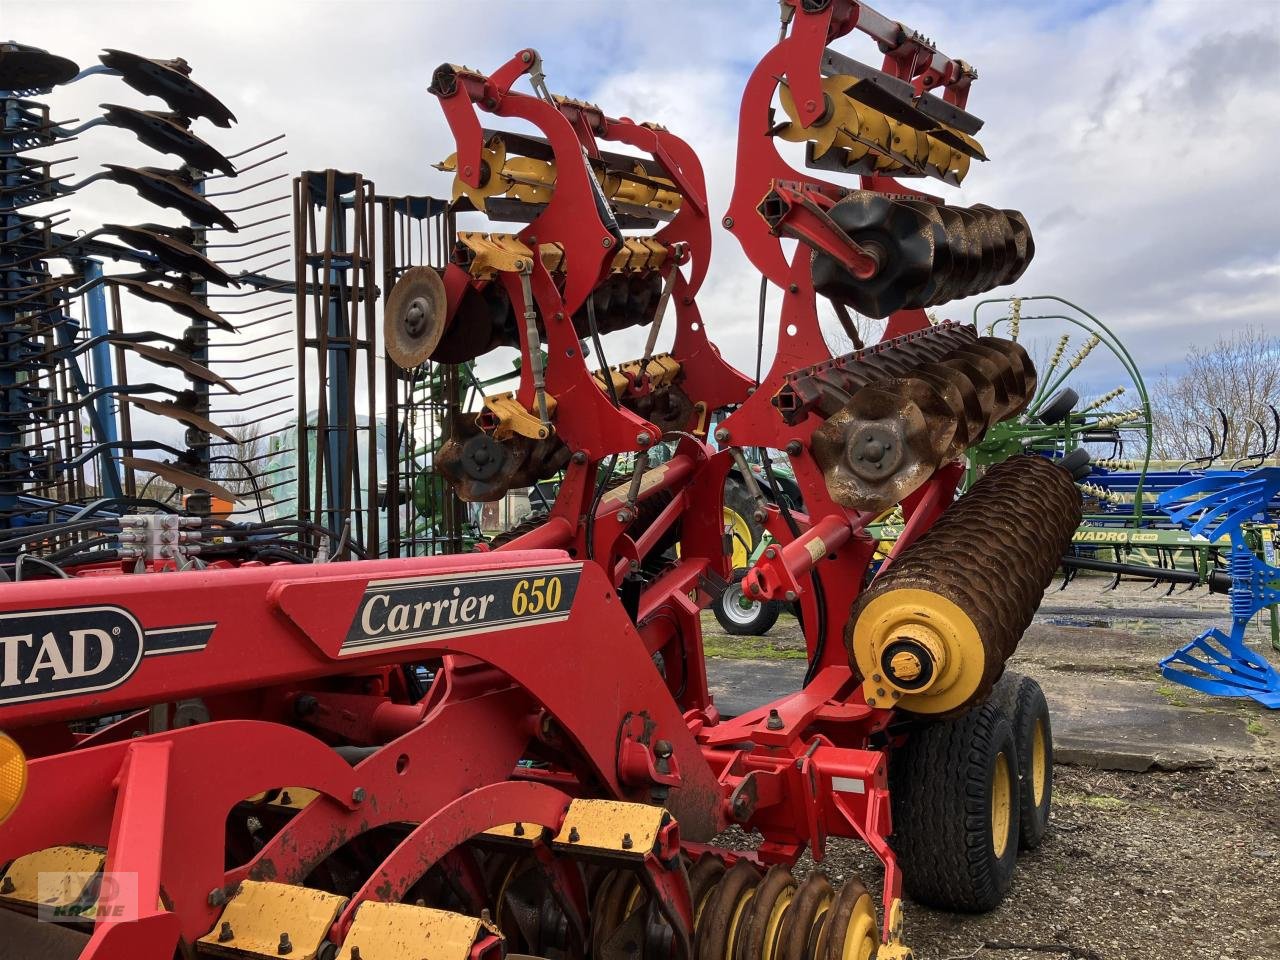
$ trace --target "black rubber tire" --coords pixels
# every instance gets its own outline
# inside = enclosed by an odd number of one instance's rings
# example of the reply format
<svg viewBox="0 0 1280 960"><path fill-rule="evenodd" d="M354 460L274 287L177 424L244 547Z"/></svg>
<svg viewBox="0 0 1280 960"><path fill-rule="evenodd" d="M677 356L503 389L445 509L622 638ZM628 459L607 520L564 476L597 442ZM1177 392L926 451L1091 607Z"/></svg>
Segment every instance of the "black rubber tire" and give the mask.
<svg viewBox="0 0 1280 960"><path fill-rule="evenodd" d="M1051 719L1047 701L1039 684L1035 679L1007 670L994 687L990 700L1001 708L1012 725L1019 763L1019 847L1023 850L1034 850L1039 846L1046 832L1051 813L1053 773L1053 751ZM1044 753L1041 768L1040 802L1036 801L1035 741L1038 725L1042 731Z"/></svg>
<svg viewBox="0 0 1280 960"><path fill-rule="evenodd" d="M750 544L742 544L748 558L762 539L764 530L762 524L755 520L754 515L757 508L755 501L750 494L744 481L732 474L726 478L723 494L724 506L736 512L742 519L750 531Z"/></svg>
<svg viewBox="0 0 1280 960"><path fill-rule="evenodd" d="M890 757L890 785L894 832L890 839L901 867L905 892L918 903L947 911L977 913L992 910L1003 900L1011 884L1018 851L1018 804L1016 800L1016 746L1011 723L1000 708L988 700L958 717L931 724L913 733ZM1003 753L1011 792L1008 823L1000 855L993 840L992 801L997 759Z"/></svg>
<svg viewBox="0 0 1280 960"><path fill-rule="evenodd" d="M1058 465L1069 472L1074 480L1079 481L1092 474L1091 457L1087 449L1083 447L1077 447L1067 453L1058 461Z"/></svg>
<svg viewBox="0 0 1280 960"><path fill-rule="evenodd" d="M1065 419L1074 409L1079 400L1078 394L1072 389L1068 387L1060 390L1051 397L1034 416L1046 425L1053 425Z"/></svg>
<svg viewBox="0 0 1280 960"><path fill-rule="evenodd" d="M742 592L741 583L746 571L737 571L732 582L728 585L713 605L713 613L723 629L731 635L754 636L763 636L774 626L783 609L783 601L754 601L750 610L735 611L730 605L737 604Z"/></svg>

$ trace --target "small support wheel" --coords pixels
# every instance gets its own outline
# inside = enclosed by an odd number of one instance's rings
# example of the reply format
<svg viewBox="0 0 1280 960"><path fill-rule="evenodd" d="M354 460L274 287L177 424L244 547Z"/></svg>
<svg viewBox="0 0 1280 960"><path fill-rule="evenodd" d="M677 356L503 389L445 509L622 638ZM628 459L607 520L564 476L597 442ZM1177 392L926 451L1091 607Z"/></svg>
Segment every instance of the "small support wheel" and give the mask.
<svg viewBox="0 0 1280 960"><path fill-rule="evenodd" d="M1079 396L1075 390L1069 387L1065 387L1058 391L1036 412L1035 417L1045 424L1051 425L1061 422L1074 410L1079 400Z"/></svg>
<svg viewBox="0 0 1280 960"><path fill-rule="evenodd" d="M1002 709L1012 725L1018 755L1019 803L1019 847L1023 850L1033 850L1039 846L1046 832L1051 810L1053 769L1052 730L1048 705L1040 685L1032 678L1007 670L994 687L991 700Z"/></svg>
<svg viewBox="0 0 1280 960"><path fill-rule="evenodd" d="M730 553L735 571L747 567L752 555L763 536L763 525L754 518L757 507L744 481L732 475L726 479L723 495L723 518L724 528L731 541Z"/></svg>
<svg viewBox="0 0 1280 960"><path fill-rule="evenodd" d="M1019 839L1018 754L1012 725L1002 709L989 699L957 717L935 723L911 734L904 746L895 751L890 760L890 785L894 830L891 840L902 868L905 891L917 902L938 909L973 913L990 911L1002 901L1012 882Z"/></svg>
<svg viewBox="0 0 1280 960"><path fill-rule="evenodd" d="M746 571L741 569L735 573L733 581L726 587L714 604L713 611L717 620L726 632L732 635L764 636L773 627L782 611L783 605L781 601L754 601L744 595L742 588L742 581Z"/></svg>

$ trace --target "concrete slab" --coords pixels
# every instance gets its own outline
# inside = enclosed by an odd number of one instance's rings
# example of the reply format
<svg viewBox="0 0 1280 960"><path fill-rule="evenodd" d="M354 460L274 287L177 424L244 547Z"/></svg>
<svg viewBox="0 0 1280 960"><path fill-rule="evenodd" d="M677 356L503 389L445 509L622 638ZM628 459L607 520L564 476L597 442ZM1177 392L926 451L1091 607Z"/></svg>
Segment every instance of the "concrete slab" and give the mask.
<svg viewBox="0 0 1280 960"><path fill-rule="evenodd" d="M807 666L803 661L791 660L774 661L743 659L709 658L707 664L710 689L716 704L722 715L729 717L736 716L799 689Z"/></svg>
<svg viewBox="0 0 1280 960"><path fill-rule="evenodd" d="M1177 769L1210 765L1217 760L1252 760L1259 747L1247 727L1247 719L1238 713L1206 706L1192 706L1179 699L1177 693L1162 695L1158 683L1076 672L1030 669L1041 684L1049 701L1054 730L1055 755L1060 762L1120 770Z"/></svg>
<svg viewBox="0 0 1280 960"><path fill-rule="evenodd" d="M1172 692L1154 681L1134 680L1090 672L1037 669L1033 664L1014 664L1035 676L1045 690L1053 718L1055 751L1059 762L1114 770L1185 769L1212 765L1217 762L1253 762L1274 754L1274 749L1248 729L1254 721L1246 704L1230 710L1214 702L1193 705L1183 698L1181 687ZM805 664L795 661L739 660L713 658L707 662L714 701L725 716L734 716L800 688Z"/></svg>
<svg viewBox="0 0 1280 960"><path fill-rule="evenodd" d="M1220 616L1223 611L1199 608L1200 601L1168 602L1157 618L1137 603L1132 610L1109 606L1126 598L1109 593L1101 597L1077 596L1074 607L1059 603L1043 609L1023 639L1010 667L1036 677L1044 689L1052 710L1058 761L1113 770L1183 769L1216 764L1267 765L1280 758L1280 711L1269 711L1250 700L1207 697L1163 679L1156 666L1163 656L1202 630L1206 615ZM713 657L707 661L712 692L722 713L732 716L798 689L806 666L802 660L758 658L793 654L803 650L803 639L793 618L784 615L766 639L714 637L719 649L740 650L743 658ZM1269 646L1261 629L1254 646L1265 653ZM715 632L715 621L709 617L703 628Z"/></svg>

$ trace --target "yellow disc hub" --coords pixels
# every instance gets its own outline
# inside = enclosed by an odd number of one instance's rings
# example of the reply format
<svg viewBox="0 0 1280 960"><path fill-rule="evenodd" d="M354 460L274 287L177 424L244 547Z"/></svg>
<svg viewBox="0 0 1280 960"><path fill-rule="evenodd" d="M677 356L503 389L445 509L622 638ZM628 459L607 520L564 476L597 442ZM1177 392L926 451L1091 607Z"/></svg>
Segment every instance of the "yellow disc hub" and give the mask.
<svg viewBox="0 0 1280 960"><path fill-rule="evenodd" d="M991 793L991 821L993 850L997 858L1003 857L1008 846L1011 820L1013 791L1011 769L1008 757L1003 751L996 756Z"/></svg>
<svg viewBox="0 0 1280 960"><path fill-rule="evenodd" d="M957 604L931 591L899 588L876 597L863 609L853 629L852 650L857 668L863 678L863 692L868 704L883 707L898 706L916 713L937 714L960 708L971 698L981 683L986 657L984 645L973 620Z"/></svg>

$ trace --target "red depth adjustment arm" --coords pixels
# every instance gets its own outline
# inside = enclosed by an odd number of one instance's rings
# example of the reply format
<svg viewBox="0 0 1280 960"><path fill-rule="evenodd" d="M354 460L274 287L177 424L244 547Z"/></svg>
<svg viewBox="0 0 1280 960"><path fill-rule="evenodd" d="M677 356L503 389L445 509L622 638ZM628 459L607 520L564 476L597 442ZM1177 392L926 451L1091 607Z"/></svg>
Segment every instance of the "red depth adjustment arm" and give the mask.
<svg viewBox="0 0 1280 960"><path fill-rule="evenodd" d="M861 280L872 279L881 267L881 253L872 247L860 245L849 237L826 213L835 202L826 194L803 184L775 181L770 192L759 207L759 213L769 225L771 234L799 240L816 251L829 254L854 276Z"/></svg>

